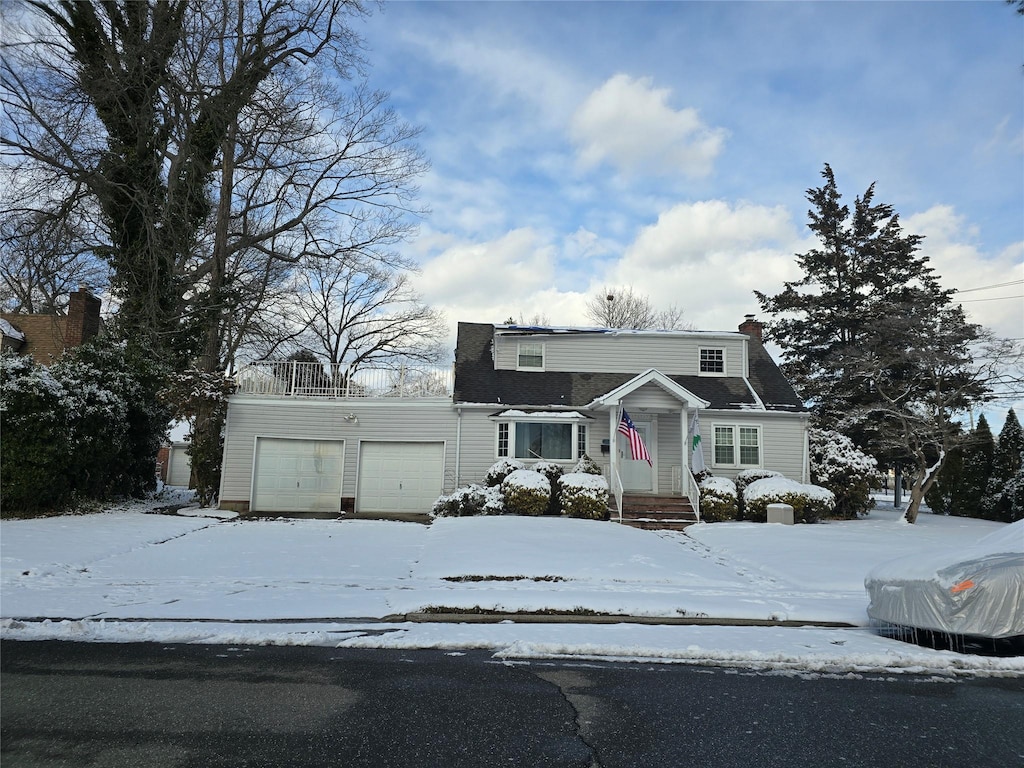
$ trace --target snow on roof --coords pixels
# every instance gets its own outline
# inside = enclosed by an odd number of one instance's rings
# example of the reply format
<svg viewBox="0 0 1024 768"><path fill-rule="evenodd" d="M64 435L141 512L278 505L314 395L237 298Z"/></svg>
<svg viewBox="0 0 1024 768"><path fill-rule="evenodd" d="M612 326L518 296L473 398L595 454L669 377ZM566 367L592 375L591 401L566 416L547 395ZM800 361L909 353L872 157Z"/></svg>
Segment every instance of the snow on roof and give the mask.
<svg viewBox="0 0 1024 768"><path fill-rule="evenodd" d="M565 412L542 410L527 411L515 409L510 409L498 413L495 418L517 418L540 417L547 419L559 419L580 420L589 418L576 411L571 411Z"/></svg>
<svg viewBox="0 0 1024 768"><path fill-rule="evenodd" d="M654 329L628 329L593 327L517 325L512 324L496 324L495 329L499 332L503 331L513 334L601 334L617 336L622 335L698 336L724 336L733 337L747 335L737 331L721 331Z"/></svg>
<svg viewBox="0 0 1024 768"><path fill-rule="evenodd" d="M13 326L10 322L4 319L0 318L0 331L2 331L3 336L21 341L25 340L24 334Z"/></svg>

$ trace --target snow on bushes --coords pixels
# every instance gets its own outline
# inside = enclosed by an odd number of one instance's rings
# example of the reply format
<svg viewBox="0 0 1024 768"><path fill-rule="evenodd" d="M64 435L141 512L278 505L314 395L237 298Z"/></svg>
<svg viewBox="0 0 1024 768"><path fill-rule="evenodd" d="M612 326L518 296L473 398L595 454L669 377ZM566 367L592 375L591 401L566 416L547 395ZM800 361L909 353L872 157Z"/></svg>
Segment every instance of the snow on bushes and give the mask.
<svg viewBox="0 0 1024 768"><path fill-rule="evenodd" d="M838 432L811 428L809 432L811 478L814 483L828 489L834 494L836 502L834 514L844 518L853 519L866 514L875 505L870 494L871 487L879 482L876 459L861 452L849 438Z"/></svg>
<svg viewBox="0 0 1024 768"><path fill-rule="evenodd" d="M700 519L705 522L714 522L737 519L739 512L736 486L733 481L723 477L706 476L699 482L699 493Z"/></svg>
<svg viewBox="0 0 1024 768"><path fill-rule="evenodd" d="M564 473L564 468L559 464L548 461L536 462L530 469L534 471L543 474L550 482L551 492L547 514L553 515L557 515L561 514L562 510L560 495L560 487L558 482Z"/></svg>
<svg viewBox="0 0 1024 768"><path fill-rule="evenodd" d="M835 497L830 491L819 486L801 483L780 476L765 478L752 482L744 489L744 500L745 520L765 523L767 516L767 508L769 504L781 503L788 504L794 508L794 522L810 523L817 522L832 512L835 506Z"/></svg>
<svg viewBox="0 0 1024 768"><path fill-rule="evenodd" d="M452 494L440 496L435 502L431 511L432 517L454 517L484 515L501 515L504 511L504 502L500 489L496 487L490 487L474 484L456 489Z"/></svg>
<svg viewBox="0 0 1024 768"><path fill-rule="evenodd" d="M743 470L738 473L735 481L737 496L739 519L748 519L745 515L745 490L748 485L759 480L773 477L780 478L784 476L780 473L775 471L764 469L749 469Z"/></svg>
<svg viewBox="0 0 1024 768"><path fill-rule="evenodd" d="M569 473L560 477L558 483L562 510L565 515L574 518L601 520L608 517L608 503L609 485L603 476L590 473Z"/></svg>
<svg viewBox="0 0 1024 768"><path fill-rule="evenodd" d="M501 490L507 513L532 516L542 515L548 508L551 492L551 483L543 474L531 470L517 469L508 474L501 483Z"/></svg>
<svg viewBox="0 0 1024 768"><path fill-rule="evenodd" d="M571 471L572 474L582 473L596 475L604 475L599 465L585 453L578 461Z"/></svg>
<svg viewBox="0 0 1024 768"><path fill-rule="evenodd" d="M500 486L507 476L514 471L525 469L525 465L521 462L513 459L501 459L489 468L484 477L485 486L492 487Z"/></svg>
<svg viewBox="0 0 1024 768"><path fill-rule="evenodd" d="M0 485L4 514L59 511L83 499L101 500L123 496L139 496L155 487L155 458L170 412L156 403L156 391L162 380L162 370L140 349L131 349L101 337L68 352L49 368L5 352L0 358L0 409L3 413L3 439L0 443L0 458L3 468Z"/></svg>

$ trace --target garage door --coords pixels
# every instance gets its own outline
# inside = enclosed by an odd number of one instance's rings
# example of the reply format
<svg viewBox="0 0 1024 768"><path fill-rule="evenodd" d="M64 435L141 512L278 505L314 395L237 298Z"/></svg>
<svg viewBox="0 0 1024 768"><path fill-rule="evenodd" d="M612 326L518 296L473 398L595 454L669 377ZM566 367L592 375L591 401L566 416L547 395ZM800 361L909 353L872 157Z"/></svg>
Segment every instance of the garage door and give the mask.
<svg viewBox="0 0 1024 768"><path fill-rule="evenodd" d="M273 438L257 438L254 467L254 485L250 508L254 511L279 512L301 512L311 511L340 512L344 442Z"/></svg>
<svg viewBox="0 0 1024 768"><path fill-rule="evenodd" d="M428 512L443 490L444 444L420 442L361 442L360 447L360 464L357 508L364 512Z"/></svg>

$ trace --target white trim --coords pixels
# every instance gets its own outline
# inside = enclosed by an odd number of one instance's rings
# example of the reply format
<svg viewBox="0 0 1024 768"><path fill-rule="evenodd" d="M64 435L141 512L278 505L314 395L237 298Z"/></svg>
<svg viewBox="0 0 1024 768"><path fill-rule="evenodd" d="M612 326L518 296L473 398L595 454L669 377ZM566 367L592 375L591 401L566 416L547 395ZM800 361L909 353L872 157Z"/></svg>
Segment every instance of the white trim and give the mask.
<svg viewBox="0 0 1024 768"><path fill-rule="evenodd" d="M592 409L603 407L619 407L624 398L641 387L648 383L654 383L689 407L709 408L710 403L684 388L656 369L651 368L595 400L585 408Z"/></svg>
<svg viewBox="0 0 1024 768"><path fill-rule="evenodd" d="M560 419L544 418L542 413L540 418L521 417L509 418L494 418L494 426L493 453L496 459L506 458L522 461L546 461L565 464L574 464L581 458L578 454L579 444L579 428L588 426L590 420L585 418L577 419ZM553 458L529 456L521 457L516 455L516 436L518 424L538 424L536 423L564 425L570 427L570 458ZM506 425L508 429L508 453L505 457L499 454L499 434L502 425ZM588 442L590 438L589 432L587 438Z"/></svg>
<svg viewBox="0 0 1024 768"><path fill-rule="evenodd" d="M712 459L709 466L719 468L746 469L763 468L765 461L764 429L762 424L758 423L728 422L712 422L710 431ZM741 461L740 429L753 429L757 431L758 441L758 464L746 464ZM731 429L733 436L733 463L718 462L717 446L718 448L717 429Z"/></svg>
<svg viewBox="0 0 1024 768"><path fill-rule="evenodd" d="M728 370L728 351L726 347L698 346L697 355L697 368L698 376L703 377L726 377ZM702 353L706 351L714 351L721 352L722 371L705 371L701 370L702 358Z"/></svg>

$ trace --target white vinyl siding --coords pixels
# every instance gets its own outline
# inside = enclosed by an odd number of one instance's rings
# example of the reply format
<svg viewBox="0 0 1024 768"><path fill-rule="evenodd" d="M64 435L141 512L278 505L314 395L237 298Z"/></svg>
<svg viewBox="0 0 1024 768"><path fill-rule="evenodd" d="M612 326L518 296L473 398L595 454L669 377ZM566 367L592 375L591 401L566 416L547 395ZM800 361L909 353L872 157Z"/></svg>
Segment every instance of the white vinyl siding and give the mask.
<svg viewBox="0 0 1024 768"><path fill-rule="evenodd" d="M191 468L190 459L187 453L188 445L171 445L168 451L168 467L166 484L170 486L189 488L191 479Z"/></svg>
<svg viewBox="0 0 1024 768"><path fill-rule="evenodd" d="M636 374L654 368L667 375L699 375L699 348L721 348L725 353L725 376L743 376L747 336L742 334L706 334L681 332L656 335L630 334L554 334L541 336L534 342L525 342L521 336L496 335L494 342L495 368L501 370L537 370L581 373L596 372ZM528 343L543 343L543 367L523 368L519 358L520 346Z"/></svg>

